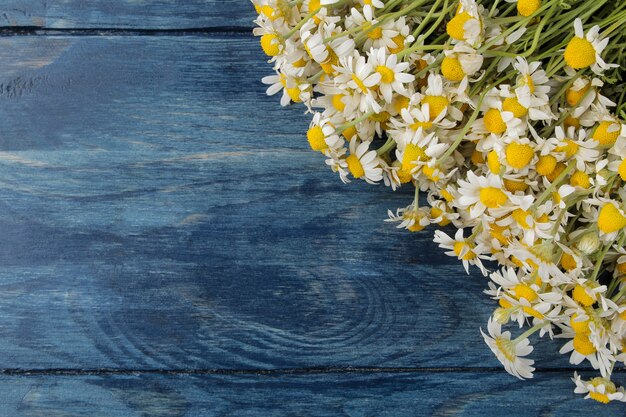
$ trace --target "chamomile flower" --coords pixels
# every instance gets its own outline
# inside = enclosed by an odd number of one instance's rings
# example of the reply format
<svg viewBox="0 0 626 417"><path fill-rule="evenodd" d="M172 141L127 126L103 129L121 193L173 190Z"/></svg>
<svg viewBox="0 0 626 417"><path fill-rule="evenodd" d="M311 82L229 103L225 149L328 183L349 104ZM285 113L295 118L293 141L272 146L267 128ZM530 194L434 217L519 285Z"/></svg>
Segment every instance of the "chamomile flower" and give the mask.
<svg viewBox="0 0 626 417"><path fill-rule="evenodd" d="M358 142L355 137L350 141L349 148L349 154L345 159L347 166L347 168L353 177L357 179L361 178L370 183L376 183L382 179L382 171L376 151L369 150L369 142Z"/></svg>
<svg viewBox="0 0 626 417"><path fill-rule="evenodd" d="M410 64L406 62L398 62L397 55L393 54L387 55L386 51L383 47L379 49L372 49L369 54L369 62L376 72L380 74L380 80L378 86L380 92L387 103L391 103L393 94L396 93L407 96L408 92L404 84L411 83L415 79L414 75L406 73Z"/></svg>
<svg viewBox="0 0 626 417"><path fill-rule="evenodd" d="M496 217L499 217L512 209L510 202L510 193L504 189L501 178L495 175L489 174L485 176L478 176L471 171L467 172L467 180L458 180L460 197L456 202L460 208L469 209L471 218L477 218L481 215L486 212Z"/></svg>
<svg viewBox="0 0 626 417"><path fill-rule="evenodd" d="M463 237L463 229L458 229L453 239L449 237L447 234L440 230L436 230L434 236L434 242L439 244L439 247L450 250L449 252L445 252L447 255L456 257L461 260L467 273L469 270L469 265L474 265L478 267L484 275L487 275L487 271L483 265L481 260L489 260L489 257L484 254L485 247L480 243L476 243Z"/></svg>
<svg viewBox="0 0 626 417"><path fill-rule="evenodd" d="M576 386L574 392L578 394L586 394L585 399L592 399L601 403L606 404L612 401L617 401L626 402L626 393L623 387L617 387L613 382L606 378L602 377L597 377L587 381L583 380L580 375L575 372L572 380Z"/></svg>
<svg viewBox="0 0 626 417"><path fill-rule="evenodd" d="M516 339L512 340L510 331L502 332L500 323L492 318L489 318L487 326L489 336L481 330L481 333L486 343L502 364L507 372L520 379L524 379L533 378L534 365L534 360L524 358L534 350L527 338L520 340Z"/></svg>
<svg viewBox="0 0 626 417"><path fill-rule="evenodd" d="M576 333L574 334L561 334L560 337L572 337L558 352L562 354L570 353L570 358L569 360L571 364L577 365L587 359L593 368L599 370L604 377L610 374L611 363L614 362L614 357L606 345L606 336L600 341L595 340L586 333Z"/></svg>
<svg viewBox="0 0 626 417"><path fill-rule="evenodd" d="M388 217L390 217L384 221L399 223L396 228L405 228L410 231L413 232L421 231L431 223L429 210L424 207L417 207L414 203L406 207L397 209L395 214L390 210L388 210Z"/></svg>
<svg viewBox="0 0 626 417"><path fill-rule="evenodd" d="M395 29L392 21L379 22L374 17L372 8L364 8L361 13L355 8L351 8L351 15L346 18L346 28L351 29L355 27L361 27L366 36L362 49L366 51L372 48L392 48L397 46L394 38L400 33Z"/></svg>
<svg viewBox="0 0 626 417"><path fill-rule="evenodd" d="M479 45L482 39L483 31L483 21L477 3L473 0L461 0L460 5L455 16L447 23L446 30L449 36L456 42L465 42L475 47Z"/></svg>
<svg viewBox="0 0 626 417"><path fill-rule="evenodd" d="M326 154L329 151L343 147L345 141L336 134L335 126L330 119L326 118L325 119L321 113L316 113L313 118L309 129L306 135L310 146L314 151L318 151Z"/></svg>
<svg viewBox="0 0 626 417"><path fill-rule="evenodd" d="M377 86L381 79L381 74L375 71L371 64L367 62L366 57L360 55L355 51L352 55L340 59L340 64L337 68L339 75L335 78L335 82L345 86L355 93L359 98L359 110L364 113L370 111L379 112L381 107L374 97L372 87Z"/></svg>
<svg viewBox="0 0 626 417"><path fill-rule="evenodd" d="M602 74L603 71L611 67L611 64L606 64L602 58L601 54L608 44L609 40L608 38L601 39L599 35L600 29L597 25L593 27L585 34L581 19L577 18L574 23L575 36L569 42L564 52L564 58L567 65L576 70L584 68L591 67L592 71L597 74Z"/></svg>

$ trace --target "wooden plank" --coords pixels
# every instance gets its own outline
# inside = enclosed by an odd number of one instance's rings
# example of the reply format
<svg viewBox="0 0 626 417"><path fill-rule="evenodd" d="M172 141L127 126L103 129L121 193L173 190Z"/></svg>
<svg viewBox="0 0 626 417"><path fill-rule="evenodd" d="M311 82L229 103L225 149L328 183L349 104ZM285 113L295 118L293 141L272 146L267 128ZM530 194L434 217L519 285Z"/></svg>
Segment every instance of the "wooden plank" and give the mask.
<svg viewBox="0 0 626 417"><path fill-rule="evenodd" d="M0 6L0 27L29 26L43 27L45 24L46 4L46 0L3 0Z"/></svg>
<svg viewBox="0 0 626 417"><path fill-rule="evenodd" d="M308 150L304 135L308 118L300 107L281 109L276 98L267 98L259 78L270 71L253 37L216 36L211 38L179 37L19 37L0 40L0 108L4 121L0 126L0 318L0 368L101 368L144 369L283 368L317 366L400 366L404 367L499 366L478 334L494 305L481 293L487 281L475 272L468 278L459 263L443 255L432 241L431 232L409 234L383 222L387 209L405 205L413 198L409 190L393 193L381 186L344 185L324 165L321 157ZM563 358L556 358L557 342L543 346L535 356L543 367L567 366Z"/></svg>
<svg viewBox="0 0 626 417"><path fill-rule="evenodd" d="M313 416L317 417L344 416L364 417L431 416L435 417L452 416L481 417L513 415L517 417L561 416L570 417L600 415L604 417L623 416L624 410L623 402L604 405L574 395L569 375L561 372L538 376L536 380L521 383L512 377L499 374L470 372L464 373L425 374L418 373L396 374L245 375L231 376L197 375L31 376L0 376L0 400L5 415L39 417L102 415L131 417L136 416L166 417L179 416Z"/></svg>
<svg viewBox="0 0 626 417"><path fill-rule="evenodd" d="M99 0L95 1L73 0L3 0L0 6L0 26L32 26L51 29L102 28L133 29L177 29L231 27L240 27L251 28L255 13L252 4L246 0L187 0L183 1L161 0L140 1L134 0Z"/></svg>

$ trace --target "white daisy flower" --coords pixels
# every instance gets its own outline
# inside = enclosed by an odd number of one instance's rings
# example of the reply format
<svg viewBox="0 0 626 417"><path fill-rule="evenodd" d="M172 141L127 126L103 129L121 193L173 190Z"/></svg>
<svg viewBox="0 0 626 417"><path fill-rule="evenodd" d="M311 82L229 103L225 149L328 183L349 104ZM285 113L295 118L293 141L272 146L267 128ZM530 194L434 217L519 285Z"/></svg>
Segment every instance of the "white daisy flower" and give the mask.
<svg viewBox="0 0 626 417"><path fill-rule="evenodd" d="M389 218L384 221L391 222L398 222L397 228L405 228L410 231L413 232L421 231L431 223L429 211L426 207L417 207L414 203L406 207L397 209L395 214L390 210L388 210L388 216Z"/></svg>
<svg viewBox="0 0 626 417"><path fill-rule="evenodd" d="M334 149L335 150L343 147L345 142L336 132L335 126L329 118L325 118L321 113L315 113L311 122L310 127L306 135L310 146L314 151L318 151L325 154Z"/></svg>
<svg viewBox="0 0 626 417"><path fill-rule="evenodd" d="M601 341L594 340L588 333L577 333L572 334L562 333L558 337L572 337L558 352L564 354L571 352L569 360L571 364L577 365L582 363L586 358L594 369L600 370L601 374L606 377L610 375L610 371L615 360L614 356L606 345L607 341L605 336Z"/></svg>
<svg viewBox="0 0 626 417"><path fill-rule="evenodd" d="M461 209L469 209L471 218L477 218L486 212L496 217L500 217L508 212L512 210L510 199L511 194L505 190L501 179L498 175L488 174L485 176L478 176L472 171L467 171L467 180L458 180L460 196L456 203Z"/></svg>
<svg viewBox="0 0 626 417"><path fill-rule="evenodd" d="M623 387L617 387L613 382L606 378L597 377L587 381L583 380L575 371L573 380L576 386L574 392L578 394L587 394L584 399L590 399L606 404L612 401L617 401L626 402L626 393Z"/></svg>
<svg viewBox="0 0 626 417"><path fill-rule="evenodd" d="M380 112L381 107L377 102L372 92L371 88L378 85L381 79L381 74L373 70L372 65L367 62L366 57L360 55L356 50L352 55L340 59L340 66L337 67L338 75L335 79L335 82L340 85L344 85L353 91L359 94L359 110L364 113L369 111Z"/></svg>
<svg viewBox="0 0 626 417"><path fill-rule="evenodd" d="M354 178L361 178L370 183L375 183L383 179L382 171L376 151L372 150L369 150L369 142L357 142L357 138L353 138L350 142L349 147L349 154L345 159L347 166L347 168Z"/></svg>
<svg viewBox="0 0 626 417"><path fill-rule="evenodd" d="M481 260L490 260L490 257L485 255L486 248L481 242L477 243L464 238L463 235L463 229L458 229L453 240L447 234L440 230L436 230L434 234L434 242L439 244L439 248L448 249L451 251L445 253L446 255L456 257L461 260L467 273L469 273L469 265L476 265L486 277L487 271L483 265Z"/></svg>
<svg viewBox="0 0 626 417"><path fill-rule="evenodd" d="M398 62L397 55L393 54L387 55L385 47L379 49L372 49L369 53L369 62L376 72L381 75L380 81L378 87L380 92L387 103L391 103L394 92L406 96L409 94L404 84L414 81L415 76L405 72L409 67L409 62Z"/></svg>
<svg viewBox="0 0 626 417"><path fill-rule="evenodd" d="M490 317L487 326L489 335L485 334L481 328L481 333L486 343L502 364L507 372L520 379L525 379L532 378L534 369L533 365L534 361L530 359L524 358L534 350L527 338L511 340L511 334L509 331L501 332L501 324L497 321Z"/></svg>
<svg viewBox="0 0 626 417"><path fill-rule="evenodd" d="M477 3L473 0L461 0L460 5L455 16L447 23L446 30L449 36L456 42L465 42L474 47L478 47L482 40L484 24Z"/></svg>
<svg viewBox="0 0 626 417"><path fill-rule="evenodd" d="M600 27L597 25L593 27L585 34L580 17L575 19L574 25L575 35L569 42L564 52L564 58L567 65L576 70L591 67L592 71L597 74L602 74L604 70L618 66L615 64L608 64L602 59L601 54L608 44L609 40L608 38L601 39L599 35Z"/></svg>
<svg viewBox="0 0 626 417"><path fill-rule="evenodd" d="M364 52L373 48L392 48L397 46L394 39L399 33L394 27L393 21L389 20L382 22L377 21L374 17L372 8L364 8L361 14L356 8L352 8L350 16L346 17L345 27L349 30L357 27L361 27L366 36L363 46Z"/></svg>

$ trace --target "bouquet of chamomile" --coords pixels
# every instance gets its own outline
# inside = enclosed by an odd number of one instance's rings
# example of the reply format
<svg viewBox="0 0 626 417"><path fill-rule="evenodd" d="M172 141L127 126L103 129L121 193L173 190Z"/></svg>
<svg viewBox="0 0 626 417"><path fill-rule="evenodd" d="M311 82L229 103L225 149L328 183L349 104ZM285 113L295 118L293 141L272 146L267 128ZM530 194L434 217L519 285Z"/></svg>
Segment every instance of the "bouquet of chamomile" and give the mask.
<svg viewBox="0 0 626 417"><path fill-rule="evenodd" d="M560 351L573 364L586 364L597 371L586 379L574 373L575 392L600 402L626 401L626 391L611 381L612 372L626 363L626 31L626 0L252 0L258 13L256 34L276 73L263 79L269 95L281 94L281 104L303 103L313 117L306 136L311 148L322 155L327 166L346 183L358 179L392 188L414 187L414 197L407 206L388 212L388 220L415 233L431 225L456 227L453 237L437 229L433 239L452 256L490 278L486 292L497 305L482 337L509 373L521 379L533 377L531 334L562 341ZM501 328L505 326L521 329L516 337ZM483 263L488 261L499 268L489 272Z"/></svg>

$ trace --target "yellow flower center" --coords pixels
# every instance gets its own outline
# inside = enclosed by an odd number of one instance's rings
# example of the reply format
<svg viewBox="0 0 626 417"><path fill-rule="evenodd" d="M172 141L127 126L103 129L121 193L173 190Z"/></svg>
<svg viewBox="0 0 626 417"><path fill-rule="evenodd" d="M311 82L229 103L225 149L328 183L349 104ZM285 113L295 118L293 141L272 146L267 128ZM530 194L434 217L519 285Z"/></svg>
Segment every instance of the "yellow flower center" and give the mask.
<svg viewBox="0 0 626 417"><path fill-rule="evenodd" d="M390 53L395 54L401 52L404 48L405 37L403 35L399 34L392 38L392 40L396 46L397 47L390 47L389 49Z"/></svg>
<svg viewBox="0 0 626 417"><path fill-rule="evenodd" d="M312 12L318 9L321 5L321 1L319 0L309 0L308 9L309 12Z"/></svg>
<svg viewBox="0 0 626 417"><path fill-rule="evenodd" d="M498 153L494 150L493 150L488 153L487 158L487 165L492 174L499 174L501 169L501 165L499 159Z"/></svg>
<svg viewBox="0 0 626 417"><path fill-rule="evenodd" d="M573 37L569 42L565 50L564 55L565 62L574 69L582 69L590 66L596 62L596 52L592 44L586 38Z"/></svg>
<svg viewBox="0 0 626 417"><path fill-rule="evenodd" d="M575 155L578 151L579 149L579 145L574 141L570 139L566 139L563 141L566 145L558 146L555 150L558 152L564 152L566 157L570 158Z"/></svg>
<svg viewBox="0 0 626 417"><path fill-rule="evenodd" d="M556 158L551 155L544 155L539 157L536 165L536 169L538 174L544 176L551 174L554 170L556 166L557 162Z"/></svg>
<svg viewBox="0 0 626 417"><path fill-rule="evenodd" d="M538 294L531 287L524 283L520 283L515 286L513 290L517 299L525 298L527 301L532 302L538 298Z"/></svg>
<svg viewBox="0 0 626 417"><path fill-rule="evenodd" d="M397 172L399 180L403 184L410 182L412 179L412 175L410 171L411 170L406 170L402 168L400 168Z"/></svg>
<svg viewBox="0 0 626 417"><path fill-rule="evenodd" d="M562 255L561 260L561 265L565 270L569 271L573 270L578 266L574 257L568 253L564 252Z"/></svg>
<svg viewBox="0 0 626 417"><path fill-rule="evenodd" d="M624 263L619 263L616 267L617 270L620 275L626 275L626 262L622 262ZM626 312L625 312L621 314L626 314ZM626 318L623 319L626 320Z"/></svg>
<svg viewBox="0 0 626 417"><path fill-rule="evenodd" d="M342 100L344 96L345 95L339 94L332 96L332 104L335 109L341 112L343 112L346 106L344 102Z"/></svg>
<svg viewBox="0 0 626 417"><path fill-rule="evenodd" d="M288 95L293 102L301 102L300 95L301 91L298 87L294 87L292 88L287 88L286 91Z"/></svg>
<svg viewBox="0 0 626 417"><path fill-rule="evenodd" d="M476 165L479 165L485 162L482 152L479 151L475 149L472 152L471 156L470 158L472 163Z"/></svg>
<svg viewBox="0 0 626 417"><path fill-rule="evenodd" d="M589 188L591 184L589 176L584 172L582 171L576 171L572 176L570 179L570 185L577 187L585 188L585 189Z"/></svg>
<svg viewBox="0 0 626 417"><path fill-rule="evenodd" d="M378 122L383 124L387 122L391 117L390 113L386 111L382 111L382 112L374 114L369 117L369 119L375 122Z"/></svg>
<svg viewBox="0 0 626 417"><path fill-rule="evenodd" d="M517 191L526 191L528 188L528 184L527 184L523 181L518 181L510 180L505 178L501 181L504 183L504 188L513 193Z"/></svg>
<svg viewBox="0 0 626 417"><path fill-rule="evenodd" d="M350 171L354 178L359 178L366 174L365 173L364 169L360 161L357 157L356 155L351 154L346 158L346 162L348 166L349 171Z"/></svg>
<svg viewBox="0 0 626 417"><path fill-rule="evenodd" d="M511 112L517 118L524 117L528 113L528 109L521 105L518 100L514 97L508 97L503 102L503 110Z"/></svg>
<svg viewBox="0 0 626 417"><path fill-rule="evenodd" d="M484 116L484 123L487 130L492 133L496 134L500 134L506 131L507 127L502 118L500 111L494 108L487 110Z"/></svg>
<svg viewBox="0 0 626 417"><path fill-rule="evenodd" d="M464 27L465 23L473 18L468 12L463 12L458 14L448 22L446 29L449 36L456 40L460 41L465 40L465 31Z"/></svg>
<svg viewBox="0 0 626 417"><path fill-rule="evenodd" d="M619 124L611 121L602 121L598 126L594 132L592 137L601 144L607 146L612 146L616 141L619 136L621 128Z"/></svg>
<svg viewBox="0 0 626 417"><path fill-rule="evenodd" d="M405 149L403 154L402 163L402 169L407 171L411 171L415 166L416 161L425 161L429 159L426 154L424 149L416 145L412 144L408 144Z"/></svg>
<svg viewBox="0 0 626 417"><path fill-rule="evenodd" d="M435 173L439 171L437 171L436 168L428 166L423 166L422 171L431 181L435 182L439 181L440 177Z"/></svg>
<svg viewBox="0 0 626 417"><path fill-rule="evenodd" d="M408 227L407 229L412 232L417 232L422 230L426 227L420 224L420 220L422 219L422 214L418 211L412 210L408 210L410 211L405 211L403 214L403 219L408 220L414 220L414 224Z"/></svg>
<svg viewBox="0 0 626 417"><path fill-rule="evenodd" d="M578 129L581 127L580 122L578 118L571 116L567 116L564 121L564 127L565 129L569 129L571 127Z"/></svg>
<svg viewBox="0 0 626 417"><path fill-rule="evenodd" d="M307 131L307 138L309 143L311 147L314 151L321 151L328 148L328 146L325 140L325 136L321 127L319 126L314 126Z"/></svg>
<svg viewBox="0 0 626 417"><path fill-rule="evenodd" d="M373 40L377 40L382 38L383 32L382 28L379 26L372 29L370 29L371 25L370 24L366 24L366 26L369 26L364 30L368 30L367 34L368 38L372 39Z"/></svg>
<svg viewBox="0 0 626 417"><path fill-rule="evenodd" d="M531 227L530 226L527 221L527 217L531 214L529 212L524 210L521 208L517 208L511 213L511 217L517 222L519 226L525 229L529 229ZM531 301L533 300L528 300Z"/></svg>
<svg viewBox="0 0 626 417"><path fill-rule="evenodd" d="M589 324L589 320L582 320L578 321L577 318L578 316L575 312L570 319L570 325L575 333L586 334L590 333Z"/></svg>
<svg viewBox="0 0 626 417"><path fill-rule="evenodd" d="M495 338L495 343L498 348L508 361L514 362L516 358L515 347L512 341L506 338L500 337Z"/></svg>
<svg viewBox="0 0 626 417"><path fill-rule="evenodd" d="M487 187L480 190L479 196L480 200L486 207L491 208L496 208L500 207L505 204L507 200L507 196L501 189L493 187Z"/></svg>
<svg viewBox="0 0 626 417"><path fill-rule="evenodd" d="M335 71L334 66L338 64L339 63L339 59L335 52L331 49L327 47L328 55L328 56L325 62L320 64L323 70L326 74L331 74L335 73Z"/></svg>
<svg viewBox="0 0 626 417"><path fill-rule="evenodd" d="M439 218L444 212L443 210L437 207L431 207L430 214L433 219ZM449 225L450 224L450 220L446 217L444 215L438 223L441 227Z"/></svg>
<svg viewBox="0 0 626 417"><path fill-rule="evenodd" d="M602 385L604 385L605 389L605 393L602 393L593 391L589 392L589 396L596 401L605 404L609 403L610 401L608 394L616 393L617 389L614 383L604 378L600 377L596 377L591 380L591 384L595 387Z"/></svg>
<svg viewBox="0 0 626 417"><path fill-rule="evenodd" d="M595 348L587 335L581 333L577 333L574 337L573 344L575 351L585 356L590 355L596 352L596 348Z"/></svg>
<svg viewBox="0 0 626 417"><path fill-rule="evenodd" d="M447 107L449 103L446 97L442 96L425 96L421 102L429 105L429 113L431 121L436 119Z"/></svg>
<svg viewBox="0 0 626 417"><path fill-rule="evenodd" d="M386 66L378 66L377 65L376 70L381 76L381 82L387 84L388 84L392 83L395 79L395 75L393 70Z"/></svg>
<svg viewBox="0 0 626 417"><path fill-rule="evenodd" d="M518 0L517 4L517 8L518 12L521 16L527 17L531 15L537 11L541 6L541 0Z"/></svg>
<svg viewBox="0 0 626 417"><path fill-rule="evenodd" d="M368 88L365 85L360 78L358 78L354 73L351 77L352 79L360 90L361 90L362 93L366 93L368 92Z"/></svg>
<svg viewBox="0 0 626 417"><path fill-rule="evenodd" d="M457 82L462 80L466 75L462 67L460 62L457 58L450 56L446 56L443 60L441 65L441 69L443 76L447 79L451 81Z"/></svg>
<svg viewBox="0 0 626 417"><path fill-rule="evenodd" d="M574 106L578 104L589 90L591 86L588 82L584 87L579 90L575 90L571 88L568 89L566 93L566 101L570 106Z"/></svg>
<svg viewBox="0 0 626 417"><path fill-rule="evenodd" d="M448 202L450 202L454 201L454 197L449 191L445 189L441 189L440 191L440 195Z"/></svg>
<svg viewBox="0 0 626 417"><path fill-rule="evenodd" d="M347 139L349 140L353 138L357 133L356 128L353 126L351 126L342 131L342 135Z"/></svg>
<svg viewBox="0 0 626 417"><path fill-rule="evenodd" d="M625 310L620 313L619 314L619 318L622 320L626 321L626 310Z"/></svg>
<svg viewBox="0 0 626 417"><path fill-rule="evenodd" d="M509 165L513 168L518 170L522 169L528 165L532 159L534 155L534 149L529 145L514 142L506 146L506 158Z"/></svg>
<svg viewBox="0 0 626 417"><path fill-rule="evenodd" d="M504 233L508 230L508 226L502 226L495 224L497 223L493 223L489 226L490 230L490 232L489 230L490 235L501 243L506 245L509 241L509 240L505 235Z"/></svg>
<svg viewBox="0 0 626 417"><path fill-rule="evenodd" d="M598 217L598 226L601 231L605 233L612 233L620 230L626 227L626 219L614 204L608 203L603 206L600 210Z"/></svg>
<svg viewBox="0 0 626 417"><path fill-rule="evenodd" d="M262 14L263 14L267 17L272 21L276 19L281 15L279 10L276 10L271 7L272 6L266 5L260 8Z"/></svg>
<svg viewBox="0 0 626 417"><path fill-rule="evenodd" d="M393 107L397 113L401 113L401 111L409 106L410 100L408 97L400 95L399 95L394 99L393 103Z"/></svg>
<svg viewBox="0 0 626 417"><path fill-rule="evenodd" d="M279 46L279 38L277 35L270 33L261 36L260 41L261 46L265 54L269 56L276 56L280 53Z"/></svg>
<svg viewBox="0 0 626 417"><path fill-rule="evenodd" d="M409 126L412 130L417 131L420 127L424 130L430 129L432 126L433 125L432 122L428 121L426 122L422 122L418 121L413 123Z"/></svg>
<svg viewBox="0 0 626 417"><path fill-rule="evenodd" d="M471 250L472 248L470 244L466 242L455 242L453 249L455 253L460 259L469 261L476 258L476 254ZM461 254L462 252L465 248L466 247L468 248L467 253L465 253L462 257Z"/></svg>
<svg viewBox="0 0 626 417"><path fill-rule="evenodd" d="M623 181L626 181L626 157L620 164L618 168L618 172L620 176Z"/></svg>
<svg viewBox="0 0 626 417"><path fill-rule="evenodd" d="M592 297L589 293L586 288L579 284L577 284L572 292L572 296L575 301L582 305L587 307L592 305L596 302L596 298L595 293Z"/></svg>

